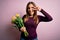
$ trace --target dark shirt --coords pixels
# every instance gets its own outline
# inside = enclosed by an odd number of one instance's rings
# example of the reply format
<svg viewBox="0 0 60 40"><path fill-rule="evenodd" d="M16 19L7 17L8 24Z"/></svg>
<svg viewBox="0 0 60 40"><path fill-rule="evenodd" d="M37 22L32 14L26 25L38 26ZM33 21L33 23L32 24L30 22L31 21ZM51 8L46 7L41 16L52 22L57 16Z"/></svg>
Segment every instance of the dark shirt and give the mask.
<svg viewBox="0 0 60 40"><path fill-rule="evenodd" d="M39 24L34 23L33 17L29 17L29 20L25 22L24 23L25 26L28 33L29 33L28 37L25 37L23 33L22 32L21 37L29 39L34 38L38 37L37 36L36 29L38 25ZM45 16L38 15L39 22L48 22L52 20L52 17L46 12L45 12L42 8L40 12ZM27 15L24 15L23 18L24 20L24 17Z"/></svg>

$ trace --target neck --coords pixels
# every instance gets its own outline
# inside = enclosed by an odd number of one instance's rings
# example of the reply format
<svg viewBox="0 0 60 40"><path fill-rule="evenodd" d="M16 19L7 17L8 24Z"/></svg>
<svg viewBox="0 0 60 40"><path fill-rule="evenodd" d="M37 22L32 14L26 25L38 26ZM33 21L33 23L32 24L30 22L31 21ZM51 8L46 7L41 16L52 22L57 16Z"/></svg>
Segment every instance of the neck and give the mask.
<svg viewBox="0 0 60 40"><path fill-rule="evenodd" d="M28 17L32 17L34 16L30 16Z"/></svg>

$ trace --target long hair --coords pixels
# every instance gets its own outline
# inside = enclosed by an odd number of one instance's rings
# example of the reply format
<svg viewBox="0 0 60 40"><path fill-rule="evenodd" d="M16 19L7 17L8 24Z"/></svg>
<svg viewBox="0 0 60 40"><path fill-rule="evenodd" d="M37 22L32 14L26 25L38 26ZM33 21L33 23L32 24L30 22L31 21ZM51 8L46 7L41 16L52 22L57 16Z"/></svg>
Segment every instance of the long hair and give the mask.
<svg viewBox="0 0 60 40"><path fill-rule="evenodd" d="M26 18L29 19L29 15L28 6L31 4L36 7L35 3L33 2L28 2L27 6L26 7L26 11L27 15L26 13ZM37 12L38 11L34 10L33 18L35 23L38 24L39 21L37 16Z"/></svg>

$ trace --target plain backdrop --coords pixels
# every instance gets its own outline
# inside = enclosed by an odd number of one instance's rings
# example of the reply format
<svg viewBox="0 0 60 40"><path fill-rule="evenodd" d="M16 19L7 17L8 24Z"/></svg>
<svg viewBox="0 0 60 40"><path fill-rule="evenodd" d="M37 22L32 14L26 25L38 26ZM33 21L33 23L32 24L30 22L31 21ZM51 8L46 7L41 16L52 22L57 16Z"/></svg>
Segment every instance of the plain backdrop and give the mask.
<svg viewBox="0 0 60 40"><path fill-rule="evenodd" d="M38 39L39 40L60 40L60 0L0 0L0 40L19 40L20 38L20 33L18 29L12 26L11 21L11 17L17 13L19 13L21 17L25 14L26 14L26 6L29 1L31 1L35 2L36 5L42 8L52 16L53 20L50 22L43 22L39 23L39 24L36 30L37 31ZM39 12L36 14L41 15L43 14Z"/></svg>

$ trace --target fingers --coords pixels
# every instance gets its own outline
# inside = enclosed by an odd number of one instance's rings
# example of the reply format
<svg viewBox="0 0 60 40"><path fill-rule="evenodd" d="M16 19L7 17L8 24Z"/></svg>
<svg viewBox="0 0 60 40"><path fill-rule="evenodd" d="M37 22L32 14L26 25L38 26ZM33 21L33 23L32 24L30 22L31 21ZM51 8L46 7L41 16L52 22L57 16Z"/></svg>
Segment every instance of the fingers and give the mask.
<svg viewBox="0 0 60 40"><path fill-rule="evenodd" d="M33 8L33 10L40 11L42 10L40 9L43 9L38 6L37 6Z"/></svg>
<svg viewBox="0 0 60 40"><path fill-rule="evenodd" d="M37 10L37 7L33 7L33 10Z"/></svg>
<svg viewBox="0 0 60 40"><path fill-rule="evenodd" d="M26 29L27 28L23 27L19 29L23 32L27 31L26 30Z"/></svg>
<svg viewBox="0 0 60 40"><path fill-rule="evenodd" d="M40 7L33 7L33 10L39 11Z"/></svg>

